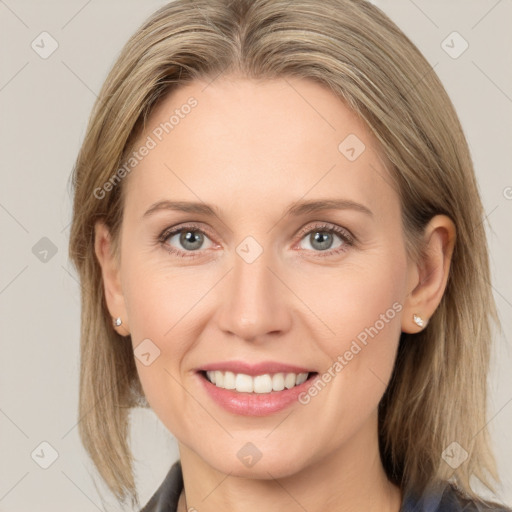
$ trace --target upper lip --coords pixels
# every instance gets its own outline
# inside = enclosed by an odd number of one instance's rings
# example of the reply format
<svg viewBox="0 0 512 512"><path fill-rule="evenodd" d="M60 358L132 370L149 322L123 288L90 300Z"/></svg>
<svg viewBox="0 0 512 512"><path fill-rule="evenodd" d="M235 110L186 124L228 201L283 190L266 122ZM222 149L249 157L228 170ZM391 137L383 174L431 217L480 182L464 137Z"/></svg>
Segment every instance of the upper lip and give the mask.
<svg viewBox="0 0 512 512"><path fill-rule="evenodd" d="M224 361L207 364L198 368L198 371L213 371L217 370L222 371L230 371L234 373L240 373L253 376L266 374L283 373L309 373L313 370L302 367L273 361L266 361L258 363L250 363L242 361Z"/></svg>

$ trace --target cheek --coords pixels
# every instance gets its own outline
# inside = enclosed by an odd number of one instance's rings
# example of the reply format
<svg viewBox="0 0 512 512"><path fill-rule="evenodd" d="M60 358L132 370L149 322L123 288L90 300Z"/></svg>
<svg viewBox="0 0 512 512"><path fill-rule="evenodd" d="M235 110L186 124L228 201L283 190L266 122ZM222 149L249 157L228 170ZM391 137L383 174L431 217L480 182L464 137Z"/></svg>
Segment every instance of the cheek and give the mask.
<svg viewBox="0 0 512 512"><path fill-rule="evenodd" d="M135 250L123 257L123 288L133 346L135 351L137 371L146 397L151 407L172 433L187 437L182 426L197 422L196 404L184 390L190 376L187 372L198 361L193 359L196 344L207 321L214 310L209 293L213 289L225 270L202 268L195 271L189 267L179 268L167 261L166 254L151 257ZM144 343L158 354L147 367L137 356L138 346L142 347Z"/></svg>
<svg viewBox="0 0 512 512"><path fill-rule="evenodd" d="M349 349L352 341L356 341L363 347L370 347L370 340L379 340L372 345L372 353L385 351L388 344L393 342L400 331L400 313L403 308L403 274L396 272L397 265L394 272L383 272L379 269L367 270L363 274L353 273L345 278L337 292L333 290L327 303L326 316L336 332L334 348L337 356L339 349Z"/></svg>
<svg viewBox="0 0 512 512"><path fill-rule="evenodd" d="M123 257L123 290L134 344L144 338L152 337L161 345L160 349L170 345L179 357L180 341L184 341L183 330L198 313L197 305L215 283L215 276L203 269L199 280L198 273L186 267L180 268L175 265L165 251L148 253L141 250L133 243L135 250Z"/></svg>
<svg viewBox="0 0 512 512"><path fill-rule="evenodd" d="M405 294L407 274L407 260L403 252L388 250L380 250L370 255L363 255L358 259L354 257L350 263L341 262L337 267L320 269L309 268L288 276L295 292L308 307L313 316L309 315L308 325L317 341L321 341L326 351L332 357L339 355L339 350L345 347L346 342L356 338L360 335L363 344L367 327L376 337L374 326L386 338L390 334L400 332L400 313Z"/></svg>
<svg viewBox="0 0 512 512"><path fill-rule="evenodd" d="M182 438L187 437L182 425L194 423L193 403L183 390L185 376L182 372L183 364L197 337L186 332L187 326L197 313L192 307L200 299L198 286L185 286L186 280L161 272L149 272L147 268L144 272L131 272L131 281L126 290L127 304L131 335L138 375L146 398L151 408L171 432ZM138 353L150 353L149 364L141 357L136 357Z"/></svg>
<svg viewBox="0 0 512 512"><path fill-rule="evenodd" d="M307 395L302 396L302 403L311 405L316 413L330 416L326 423L336 424L338 431L348 435L355 433L361 424L375 411L391 377L401 331L401 317L406 286L406 258L400 254L379 258L379 265L347 268L333 274L327 279L322 301L318 293L310 292L306 301L315 308L326 327L318 328L316 332L327 332L327 336L317 336L318 345L327 357L318 385L309 389ZM328 411L322 406L327 395L329 402L339 404Z"/></svg>

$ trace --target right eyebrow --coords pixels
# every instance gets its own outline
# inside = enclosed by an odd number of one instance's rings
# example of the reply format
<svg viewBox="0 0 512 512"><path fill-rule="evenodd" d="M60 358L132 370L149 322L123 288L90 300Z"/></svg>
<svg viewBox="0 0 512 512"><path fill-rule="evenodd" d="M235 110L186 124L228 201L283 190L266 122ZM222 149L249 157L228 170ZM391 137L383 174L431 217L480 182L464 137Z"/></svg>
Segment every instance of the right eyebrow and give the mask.
<svg viewBox="0 0 512 512"><path fill-rule="evenodd" d="M216 207L203 203L199 202L173 201L165 200L163 201L159 201L153 204L143 215L144 218L162 210L169 210L182 211L186 213L194 213L215 216L219 216L220 212Z"/></svg>

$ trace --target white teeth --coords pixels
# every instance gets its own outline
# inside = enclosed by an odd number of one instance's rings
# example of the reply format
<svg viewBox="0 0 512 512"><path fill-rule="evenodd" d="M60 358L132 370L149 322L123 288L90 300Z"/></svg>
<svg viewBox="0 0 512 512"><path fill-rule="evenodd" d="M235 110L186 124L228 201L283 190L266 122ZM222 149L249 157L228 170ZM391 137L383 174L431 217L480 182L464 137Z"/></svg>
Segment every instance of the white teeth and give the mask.
<svg viewBox="0 0 512 512"><path fill-rule="evenodd" d="M292 373L287 373L284 380L284 384L287 389L290 389L295 386L296 380L296 375Z"/></svg>
<svg viewBox="0 0 512 512"><path fill-rule="evenodd" d="M235 374L232 372L227 371L224 375L224 388L227 389L235 389L236 387L236 383Z"/></svg>
<svg viewBox="0 0 512 512"><path fill-rule="evenodd" d="M215 371L215 381L216 385L220 387L224 387L224 374L220 371Z"/></svg>
<svg viewBox="0 0 512 512"><path fill-rule="evenodd" d="M300 385L301 384L307 380L308 374L306 373L300 373L302 374L298 374L296 380L296 385Z"/></svg>
<svg viewBox="0 0 512 512"><path fill-rule="evenodd" d="M272 379L269 374L261 375L253 378L254 384L253 389L255 393L270 393L272 390Z"/></svg>
<svg viewBox="0 0 512 512"><path fill-rule="evenodd" d="M282 373L278 373L273 375L272 380L272 387L274 391L280 391L284 389L284 374Z"/></svg>
<svg viewBox="0 0 512 512"><path fill-rule="evenodd" d="M206 374L209 381L219 387L224 389L235 390L239 392L266 394L275 391L283 391L285 388L290 389L297 385L301 384L307 380L308 373L277 373L272 375L268 374L259 375L254 377L242 373L236 374L229 371L224 372L216 370L217 371L207 371Z"/></svg>
<svg viewBox="0 0 512 512"><path fill-rule="evenodd" d="M235 383L235 387L236 391L241 392L253 392L254 385L253 378L248 375L244 374L236 374ZM222 386L217 387L223 387Z"/></svg>

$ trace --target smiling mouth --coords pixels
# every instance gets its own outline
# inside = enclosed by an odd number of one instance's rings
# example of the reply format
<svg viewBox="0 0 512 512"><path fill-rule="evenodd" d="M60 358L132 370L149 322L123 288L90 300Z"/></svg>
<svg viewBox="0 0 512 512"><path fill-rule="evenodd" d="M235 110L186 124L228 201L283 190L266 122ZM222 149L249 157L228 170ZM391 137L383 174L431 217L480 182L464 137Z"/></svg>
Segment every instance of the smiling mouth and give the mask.
<svg viewBox="0 0 512 512"><path fill-rule="evenodd" d="M236 373L229 371L199 371L202 377L218 388L244 393L269 394L273 392L278 392L287 389L291 389L302 384L317 375L317 372L290 373L280 372L271 374L269 373L253 376L242 373Z"/></svg>

